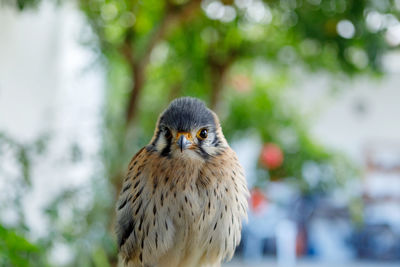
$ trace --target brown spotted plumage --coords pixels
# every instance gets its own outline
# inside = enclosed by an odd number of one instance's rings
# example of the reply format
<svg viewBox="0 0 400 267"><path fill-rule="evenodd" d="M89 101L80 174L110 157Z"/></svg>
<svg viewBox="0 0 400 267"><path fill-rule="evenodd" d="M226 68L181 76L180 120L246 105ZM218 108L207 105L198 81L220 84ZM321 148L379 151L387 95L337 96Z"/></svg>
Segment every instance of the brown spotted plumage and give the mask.
<svg viewBox="0 0 400 267"><path fill-rule="evenodd" d="M243 171L234 152L227 143L223 135L217 116L198 100L193 98L180 98L172 102L159 118L154 136L149 145L139 151L130 162L127 175L122 188L117 206L117 221L116 230L120 255L124 264L130 266L182 267L200 266L220 266L221 261L230 260L236 247L240 243L242 222L246 216L248 192Z"/></svg>

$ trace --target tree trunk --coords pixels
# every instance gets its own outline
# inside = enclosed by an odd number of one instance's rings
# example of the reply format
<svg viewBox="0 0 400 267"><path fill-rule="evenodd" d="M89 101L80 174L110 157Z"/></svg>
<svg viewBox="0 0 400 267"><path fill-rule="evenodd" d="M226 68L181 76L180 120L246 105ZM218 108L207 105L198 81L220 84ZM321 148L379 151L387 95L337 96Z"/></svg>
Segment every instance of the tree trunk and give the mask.
<svg viewBox="0 0 400 267"><path fill-rule="evenodd" d="M210 106L213 110L217 110L224 84L227 71L228 71L230 66L232 65L236 57L236 51L231 51L229 55L225 60L221 62L213 58L211 54L209 57L209 62L211 74L211 89L210 102Z"/></svg>
<svg viewBox="0 0 400 267"><path fill-rule="evenodd" d="M128 56L127 60L130 65L132 70L133 84L126 111L126 122L128 127L135 118L138 107L138 103L146 78L146 68L149 62L151 53L156 45L162 40L169 29L175 24L179 24L192 18L194 13L199 9L201 1L199 0L193 0L181 7L176 7L168 2L167 4L165 13L158 26L153 32L142 56L136 61L132 56L131 50L129 53L123 53ZM131 39L126 41L131 43Z"/></svg>

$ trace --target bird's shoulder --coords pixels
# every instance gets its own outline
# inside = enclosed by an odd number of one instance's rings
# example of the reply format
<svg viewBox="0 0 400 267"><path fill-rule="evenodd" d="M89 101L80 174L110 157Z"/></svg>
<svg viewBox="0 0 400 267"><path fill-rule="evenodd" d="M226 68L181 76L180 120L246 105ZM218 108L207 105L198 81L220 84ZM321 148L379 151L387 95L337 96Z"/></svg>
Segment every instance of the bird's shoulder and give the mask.
<svg viewBox="0 0 400 267"><path fill-rule="evenodd" d="M138 168L145 162L145 155L146 155L148 151L147 151L146 147L143 147L133 156L129 164L128 165L128 170L127 177L129 176L130 172L132 172L136 166L137 169Z"/></svg>

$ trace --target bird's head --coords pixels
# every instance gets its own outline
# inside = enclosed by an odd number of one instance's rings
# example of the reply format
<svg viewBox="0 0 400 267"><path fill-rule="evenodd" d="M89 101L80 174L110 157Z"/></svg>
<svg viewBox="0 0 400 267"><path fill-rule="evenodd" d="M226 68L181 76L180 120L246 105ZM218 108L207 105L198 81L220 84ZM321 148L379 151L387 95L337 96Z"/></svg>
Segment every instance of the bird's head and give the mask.
<svg viewBox="0 0 400 267"><path fill-rule="evenodd" d="M158 152L163 156L182 158L183 157L190 157L203 159L205 160L222 152L226 145L226 141L222 133L216 114L206 107L204 103L195 98L188 97L184 97L173 100L164 112L159 116L155 133L150 145L152 149Z"/></svg>

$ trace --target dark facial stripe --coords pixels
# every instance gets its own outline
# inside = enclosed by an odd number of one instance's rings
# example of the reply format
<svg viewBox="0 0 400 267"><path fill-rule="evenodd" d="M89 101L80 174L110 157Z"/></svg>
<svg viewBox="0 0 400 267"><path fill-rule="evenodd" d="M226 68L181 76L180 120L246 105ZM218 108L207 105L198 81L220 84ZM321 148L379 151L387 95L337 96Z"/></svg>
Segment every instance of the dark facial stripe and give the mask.
<svg viewBox="0 0 400 267"><path fill-rule="evenodd" d="M213 146L218 147L219 147L220 143L220 141L217 135L215 135L215 137L212 143Z"/></svg>
<svg viewBox="0 0 400 267"><path fill-rule="evenodd" d="M210 156L200 145L198 148L199 149L195 151L199 154L200 154L200 155L203 159L207 160Z"/></svg>
<svg viewBox="0 0 400 267"><path fill-rule="evenodd" d="M167 144L165 148L161 151L161 156L166 157L170 156L171 148L172 139L170 138L168 139L167 140Z"/></svg>

